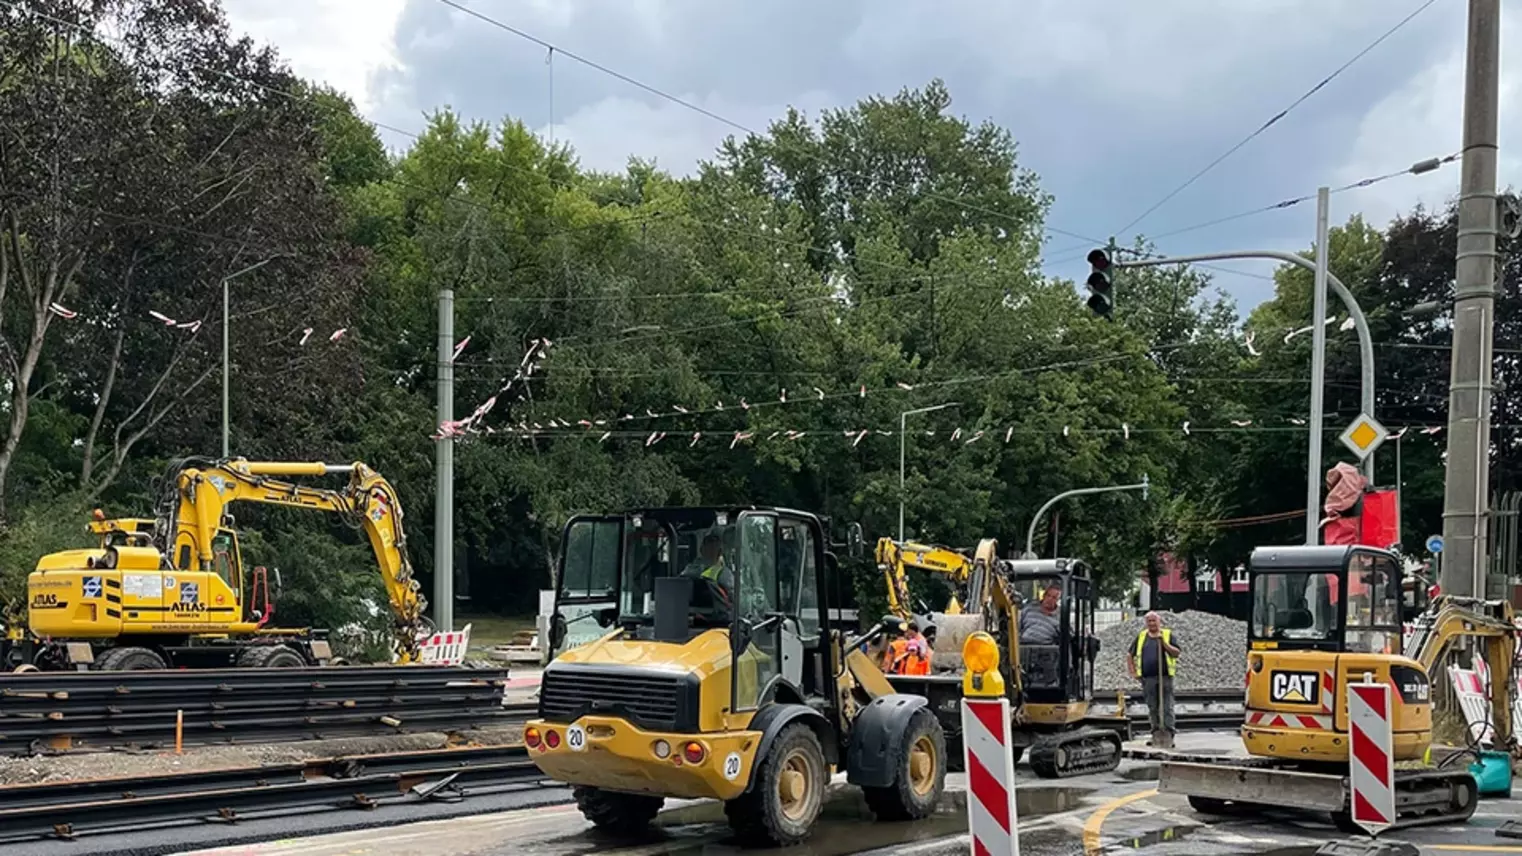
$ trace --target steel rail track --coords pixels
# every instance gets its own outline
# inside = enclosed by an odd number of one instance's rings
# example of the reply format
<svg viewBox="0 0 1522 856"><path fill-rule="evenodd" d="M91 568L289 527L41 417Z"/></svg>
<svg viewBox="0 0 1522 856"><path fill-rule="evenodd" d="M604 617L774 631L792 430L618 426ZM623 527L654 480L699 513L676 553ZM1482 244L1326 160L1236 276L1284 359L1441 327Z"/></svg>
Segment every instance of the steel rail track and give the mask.
<svg viewBox="0 0 1522 856"><path fill-rule="evenodd" d="M189 744L305 739L432 730L452 731L525 717L522 707L504 705L508 671L426 666L384 666L278 669L174 670L146 672L91 672L0 675L0 751L24 753L44 749L165 745L174 740L176 715L183 716L182 737Z"/></svg>
<svg viewBox="0 0 1522 856"><path fill-rule="evenodd" d="M0 844L143 830L198 823L233 823L269 813L355 809L369 810L388 805L468 798L472 794L539 786L543 777L521 746L437 750L336 758L309 762L196 773L102 779L0 787Z"/></svg>

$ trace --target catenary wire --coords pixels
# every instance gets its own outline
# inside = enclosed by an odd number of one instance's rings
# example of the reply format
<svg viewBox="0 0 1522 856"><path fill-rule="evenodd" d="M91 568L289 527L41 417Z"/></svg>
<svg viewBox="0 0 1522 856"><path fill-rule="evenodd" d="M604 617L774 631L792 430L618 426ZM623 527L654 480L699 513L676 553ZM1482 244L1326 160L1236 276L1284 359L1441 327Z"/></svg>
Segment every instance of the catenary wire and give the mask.
<svg viewBox="0 0 1522 856"><path fill-rule="evenodd" d="M1290 105L1276 113L1256 129L1164 196L1114 233L1121 234L1127 232L1231 156L1283 119L1291 112L1330 83L1362 58L1373 50L1436 2L1436 0L1426 0L1422 4L1384 32L1352 57L1297 98Z"/></svg>

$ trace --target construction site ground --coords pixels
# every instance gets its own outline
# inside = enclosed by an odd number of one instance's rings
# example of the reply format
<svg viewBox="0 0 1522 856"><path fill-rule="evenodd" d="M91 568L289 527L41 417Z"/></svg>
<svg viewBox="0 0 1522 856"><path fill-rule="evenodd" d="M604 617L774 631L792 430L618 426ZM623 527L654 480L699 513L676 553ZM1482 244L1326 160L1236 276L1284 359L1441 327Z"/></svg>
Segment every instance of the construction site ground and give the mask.
<svg viewBox="0 0 1522 856"><path fill-rule="evenodd" d="M28 851L43 856L57 852L75 854L176 853L185 856L357 856L586 856L615 851L622 856L728 856L749 851L725 827L721 807L713 803L671 802L648 838L637 843L613 842L593 832L566 800L564 788L538 788L515 794L485 798L493 804L419 805L370 813L356 820L354 814L301 816L221 828L195 827L118 836L111 841L53 842ZM1019 770L1020 851L1025 856L1144 852L1152 856L1215 856L1219 854L1269 854L1273 856L1308 856L1326 842L1349 840L1326 820L1294 815L1223 819L1198 815L1180 798L1156 793L1157 760L1142 743L1129 744L1130 755L1117 771L1060 781L1037 780L1023 765ZM848 854L947 856L967 853L965 777L953 774L939 812L928 820L905 824L872 823L855 791L839 780L813 839L800 847L772 852L780 856L844 856ZM1414 844L1425 854L1522 853L1522 841L1497 838L1496 829L1503 821L1522 818L1522 799L1486 799L1468 824L1403 830L1389 838ZM1177 748L1190 753L1240 754L1240 740L1234 731L1181 734Z"/></svg>
<svg viewBox="0 0 1522 856"><path fill-rule="evenodd" d="M0 785L17 785L85 779L168 774L261 766L347 756L436 749L457 745L520 745L523 731L518 724L453 733L430 732L268 744L191 746L179 754L163 750L116 750L82 751L17 758L0 758Z"/></svg>

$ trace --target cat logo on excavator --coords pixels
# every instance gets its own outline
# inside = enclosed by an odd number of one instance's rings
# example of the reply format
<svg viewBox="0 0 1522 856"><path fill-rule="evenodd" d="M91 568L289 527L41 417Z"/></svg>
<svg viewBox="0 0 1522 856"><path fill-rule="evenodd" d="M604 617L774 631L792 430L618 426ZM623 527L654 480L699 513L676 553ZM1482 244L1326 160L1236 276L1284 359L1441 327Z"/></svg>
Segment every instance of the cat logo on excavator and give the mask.
<svg viewBox="0 0 1522 856"><path fill-rule="evenodd" d="M1315 704L1319 702L1319 676L1317 672L1281 671L1274 671L1271 678L1270 701L1275 702L1307 704Z"/></svg>

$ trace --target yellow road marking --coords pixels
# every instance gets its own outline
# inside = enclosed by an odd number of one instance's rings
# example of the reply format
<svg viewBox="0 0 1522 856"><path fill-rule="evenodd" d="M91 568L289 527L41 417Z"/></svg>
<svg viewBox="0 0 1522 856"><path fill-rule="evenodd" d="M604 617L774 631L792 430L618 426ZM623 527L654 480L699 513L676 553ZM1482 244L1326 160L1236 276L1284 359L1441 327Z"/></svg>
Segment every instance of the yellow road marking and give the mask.
<svg viewBox="0 0 1522 856"><path fill-rule="evenodd" d="M1158 795L1158 788L1152 788L1114 799L1095 810L1085 822L1083 829L1083 843L1086 856L1091 856L1101 852L1102 830L1103 823L1115 810L1131 803Z"/></svg>

